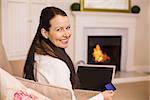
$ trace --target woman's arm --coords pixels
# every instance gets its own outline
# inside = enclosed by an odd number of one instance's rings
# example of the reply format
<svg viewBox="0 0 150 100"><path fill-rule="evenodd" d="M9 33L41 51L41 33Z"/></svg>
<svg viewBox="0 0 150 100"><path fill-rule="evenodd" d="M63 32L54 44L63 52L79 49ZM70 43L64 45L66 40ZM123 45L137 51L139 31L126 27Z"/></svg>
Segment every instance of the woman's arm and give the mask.
<svg viewBox="0 0 150 100"><path fill-rule="evenodd" d="M64 62L56 58L52 58L54 57L39 55L41 56L36 56L37 74L37 81L43 83L43 79L47 81L49 83L47 84L56 85L54 86L65 88L70 90L72 94L72 96L73 98L71 99L75 100L74 92L73 92L71 83L70 78L70 71L67 66Z"/></svg>

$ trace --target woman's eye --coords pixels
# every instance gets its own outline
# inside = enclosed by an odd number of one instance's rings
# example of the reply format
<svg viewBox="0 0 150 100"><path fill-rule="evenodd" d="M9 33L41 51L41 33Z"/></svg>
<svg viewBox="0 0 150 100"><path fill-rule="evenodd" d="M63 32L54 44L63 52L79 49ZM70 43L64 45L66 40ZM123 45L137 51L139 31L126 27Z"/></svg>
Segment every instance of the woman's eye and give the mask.
<svg viewBox="0 0 150 100"><path fill-rule="evenodd" d="M62 31L62 28L60 28L55 31Z"/></svg>
<svg viewBox="0 0 150 100"><path fill-rule="evenodd" d="M70 27L69 25L66 29L68 29L66 30L70 29Z"/></svg>
<svg viewBox="0 0 150 100"><path fill-rule="evenodd" d="M56 31L59 31L61 29L56 29Z"/></svg>

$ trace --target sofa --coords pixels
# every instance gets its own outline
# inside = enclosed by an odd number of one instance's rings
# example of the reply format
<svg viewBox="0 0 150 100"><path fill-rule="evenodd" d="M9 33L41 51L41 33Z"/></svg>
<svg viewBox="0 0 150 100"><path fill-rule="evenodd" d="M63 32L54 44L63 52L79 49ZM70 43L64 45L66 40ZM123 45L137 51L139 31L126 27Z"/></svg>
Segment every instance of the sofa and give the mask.
<svg viewBox="0 0 150 100"><path fill-rule="evenodd" d="M30 80L29 80L22 78L23 72L24 60L21 60L22 64L18 63L15 61L8 61L8 60L4 47L2 43L0 43L0 67L12 75L24 85L27 87L32 89L36 91L53 100L60 100L60 96L61 98L61 100L71 100L71 94L70 90L63 88L58 87L51 85L43 84ZM99 93L95 91L85 90L75 89L75 91L74 89L75 95L77 99L78 100L85 100L89 98L98 94Z"/></svg>

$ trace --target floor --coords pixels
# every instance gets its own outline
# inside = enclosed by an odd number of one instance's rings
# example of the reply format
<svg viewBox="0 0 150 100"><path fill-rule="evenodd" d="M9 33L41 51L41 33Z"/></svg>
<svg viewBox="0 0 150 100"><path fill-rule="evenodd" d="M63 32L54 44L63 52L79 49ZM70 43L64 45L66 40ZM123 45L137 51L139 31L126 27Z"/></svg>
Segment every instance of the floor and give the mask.
<svg viewBox="0 0 150 100"><path fill-rule="evenodd" d="M117 89L114 97L113 100L150 100L150 73L133 72L132 72L120 72L116 73L115 77L113 83L114 81L114 84Z"/></svg>
<svg viewBox="0 0 150 100"><path fill-rule="evenodd" d="M143 81L141 82L126 83L122 84L115 84L115 86L117 89L114 97L113 100L150 100L150 92L149 94L150 86L150 81Z"/></svg>

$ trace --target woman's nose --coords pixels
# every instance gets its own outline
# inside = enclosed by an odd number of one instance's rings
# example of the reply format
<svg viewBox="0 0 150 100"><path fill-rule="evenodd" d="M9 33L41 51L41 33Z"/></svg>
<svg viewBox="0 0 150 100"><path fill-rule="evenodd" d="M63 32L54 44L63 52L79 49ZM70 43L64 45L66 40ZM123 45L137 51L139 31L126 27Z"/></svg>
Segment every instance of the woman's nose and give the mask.
<svg viewBox="0 0 150 100"><path fill-rule="evenodd" d="M64 34L65 37L70 37L71 36L71 32L66 30Z"/></svg>

